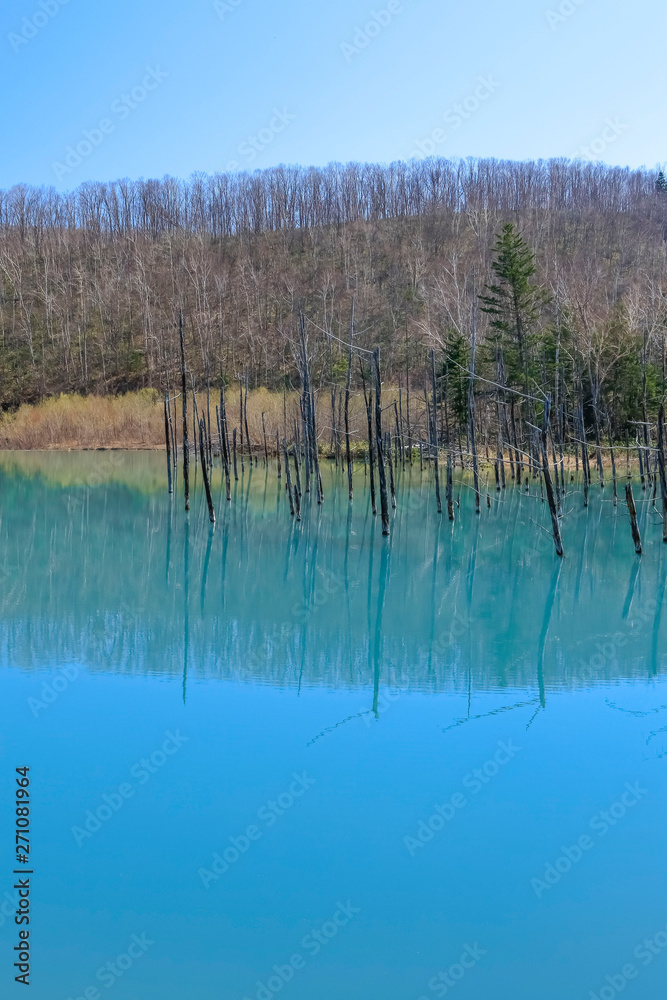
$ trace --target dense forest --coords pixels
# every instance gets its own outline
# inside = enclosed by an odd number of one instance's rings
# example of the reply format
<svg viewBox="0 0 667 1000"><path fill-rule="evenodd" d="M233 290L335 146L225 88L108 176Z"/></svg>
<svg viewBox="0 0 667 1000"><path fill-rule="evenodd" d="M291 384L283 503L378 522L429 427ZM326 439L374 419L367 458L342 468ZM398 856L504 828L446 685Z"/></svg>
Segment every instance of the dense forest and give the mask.
<svg viewBox="0 0 667 1000"><path fill-rule="evenodd" d="M439 376L446 382L452 418L467 425L473 330L476 344L476 391L492 403L500 388L548 392L566 416L585 405L588 420L624 436L632 422L654 418L664 393L667 320L667 183L662 173L562 160L532 163L430 160L389 165L332 165L324 169L281 167L251 174L86 184L69 195L21 185L0 193L0 401L4 410L62 392L114 394L140 388L173 389L180 370L178 315L183 314L187 364L195 386L247 379L251 388L290 389L299 386L299 314L304 313L314 390L346 385L352 301L356 347L381 349L383 380L419 391L428 382L430 349L434 349ZM351 377L358 388L364 371L356 364Z"/></svg>

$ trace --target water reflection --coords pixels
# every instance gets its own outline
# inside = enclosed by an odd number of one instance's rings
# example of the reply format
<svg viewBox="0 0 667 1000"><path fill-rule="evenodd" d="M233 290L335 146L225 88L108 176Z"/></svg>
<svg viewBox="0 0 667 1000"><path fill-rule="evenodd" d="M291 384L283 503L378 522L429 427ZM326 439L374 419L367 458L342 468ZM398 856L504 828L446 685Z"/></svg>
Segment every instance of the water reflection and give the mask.
<svg viewBox="0 0 667 1000"><path fill-rule="evenodd" d="M347 501L345 476L326 469L326 503L320 507L304 494L302 523L292 520L274 470L242 469L228 504L219 471L213 479L218 511L218 530L209 529L200 483L196 483L190 517L183 515L178 495L170 498L154 466L160 455L114 455L108 482L95 483L91 456L31 455L27 464L6 455L1 464L0 568L4 578L0 611L4 663L28 669L75 661L94 671L182 674L184 701L189 677L232 678L285 686L368 687L373 693L369 706L377 717L381 685L410 690L464 690L470 703L475 691L511 687L534 691L542 708L550 687L577 686L616 678L657 676L666 670L661 648L667 569L659 523L642 504L643 558L634 557L624 505L614 508L601 491L592 491L587 510L576 491L564 498L566 558L556 562L541 499L510 489L475 518L473 493L463 488L455 524L438 516L428 474L398 473L398 505L389 542L380 535L360 470L353 507Z"/></svg>

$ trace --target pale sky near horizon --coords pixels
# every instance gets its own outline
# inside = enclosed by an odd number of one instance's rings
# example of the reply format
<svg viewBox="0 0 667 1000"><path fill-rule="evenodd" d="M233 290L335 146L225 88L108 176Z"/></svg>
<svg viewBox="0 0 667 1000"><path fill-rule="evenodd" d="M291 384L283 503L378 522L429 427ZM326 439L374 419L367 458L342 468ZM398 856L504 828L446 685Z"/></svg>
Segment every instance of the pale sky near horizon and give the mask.
<svg viewBox="0 0 667 1000"><path fill-rule="evenodd" d="M388 162L427 154L522 159L578 156L624 166L654 166L667 160L667 110L661 77L667 9L656 0L517 0L509 5L480 0L465 5L432 0L347 0L306 4L293 0L195 0L187 5L170 0L125 0L96 4L82 0L9 0L0 11L2 110L1 189L20 182L72 189L87 180L173 176L185 178L198 171L252 170L282 163L320 166L332 161Z"/></svg>

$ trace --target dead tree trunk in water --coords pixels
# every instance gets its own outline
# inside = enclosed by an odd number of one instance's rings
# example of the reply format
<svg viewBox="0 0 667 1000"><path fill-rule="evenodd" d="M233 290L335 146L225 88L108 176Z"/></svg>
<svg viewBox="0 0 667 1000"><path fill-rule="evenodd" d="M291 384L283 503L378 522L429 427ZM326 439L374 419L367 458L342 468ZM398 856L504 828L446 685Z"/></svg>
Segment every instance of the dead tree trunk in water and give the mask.
<svg viewBox="0 0 667 1000"><path fill-rule="evenodd" d="M306 341L306 321L302 311L299 316L301 348L301 369L302 395L306 419L308 440L310 445L307 449L316 481L317 503L321 504L324 498L319 463L317 432L314 391L311 386ZM308 475L306 480L308 486Z"/></svg>
<svg viewBox="0 0 667 1000"><path fill-rule="evenodd" d="M169 421L167 409L168 405L168 395L165 391L164 396L164 414L165 432L166 450L168 481L168 490L169 494L173 494L173 487L171 465L171 447Z"/></svg>
<svg viewBox="0 0 667 1000"><path fill-rule="evenodd" d="M617 506L617 478L615 460L612 435L611 422L608 422L608 430L610 446L610 451L612 471L613 491L613 500L614 506Z"/></svg>
<svg viewBox="0 0 667 1000"><path fill-rule="evenodd" d="M287 485L291 517L294 517L295 513L295 509L293 491L291 479L291 474L286 443L286 441L283 437L282 447L285 464Z"/></svg>
<svg viewBox="0 0 667 1000"><path fill-rule="evenodd" d="M660 409L658 419L658 439L657 452L661 488L662 500L663 538L663 543L667 543L667 478L665 470L664 439L664 403Z"/></svg>
<svg viewBox="0 0 667 1000"><path fill-rule="evenodd" d="M200 455L202 474L207 502L210 522L214 525L216 521L209 480L207 465L207 450L205 442L206 428L205 418L201 417L199 424L199 435Z"/></svg>
<svg viewBox="0 0 667 1000"><path fill-rule="evenodd" d="M639 436L638 431L636 437L639 466L641 486L642 490L645 490L646 486L645 481L644 469L642 456L642 452L639 440Z"/></svg>
<svg viewBox="0 0 667 1000"><path fill-rule="evenodd" d="M406 372L406 411L407 425L408 443L409 463L411 467L413 464L413 445L411 424L410 415L410 390L409 371Z"/></svg>
<svg viewBox="0 0 667 1000"><path fill-rule="evenodd" d="M187 397L186 374L183 325L182 313L179 313L179 333L181 357L182 402L183 443L182 441L183 461L183 472L184 488L185 510L189 511L190 507L189 484L189 450L187 416Z"/></svg>
<svg viewBox="0 0 667 1000"><path fill-rule="evenodd" d="M375 418L376 440L379 480L381 505L382 532L384 536L390 535L389 512L389 507L387 491L386 470L384 456L384 443L382 437L382 425L380 359L380 350L376 348L374 352L375 381L376 385L375 398Z"/></svg>
<svg viewBox="0 0 667 1000"><path fill-rule="evenodd" d="M390 477L390 482L391 504L393 509L396 509L397 505L395 487L394 472L391 445L391 436L388 432L387 437L387 455Z"/></svg>
<svg viewBox="0 0 667 1000"><path fill-rule="evenodd" d="M226 402L224 386L221 388L220 399L220 409L221 427L223 435L223 439L229 464L231 453L226 410Z"/></svg>
<svg viewBox="0 0 667 1000"><path fill-rule="evenodd" d="M401 465L403 470L405 470L406 461L405 452L405 442L403 428L403 419L402 396L402 390L400 384L400 378L399 381L399 402L400 436L400 442L402 457Z"/></svg>
<svg viewBox="0 0 667 1000"><path fill-rule="evenodd" d="M207 452L209 469L212 469L213 463L212 441L211 432L210 394L210 379L207 374Z"/></svg>
<svg viewBox="0 0 667 1000"><path fill-rule="evenodd" d="M453 522L454 518L453 493L453 481L452 458L451 451L448 451L447 458L447 472L446 495L448 514L449 520Z"/></svg>
<svg viewBox="0 0 667 1000"><path fill-rule="evenodd" d="M581 437L582 470L584 481L584 506L588 507L588 485L589 481L588 462L585 425L583 411L583 406L580 406L579 415L579 432Z"/></svg>
<svg viewBox="0 0 667 1000"><path fill-rule="evenodd" d="M440 490L438 454L438 449L436 415L436 387L435 368L434 351L432 348L430 353L433 397L432 434L432 440L434 447L434 463L435 483L437 506L437 513L442 514L442 506Z"/></svg>
<svg viewBox="0 0 667 1000"><path fill-rule="evenodd" d="M299 462L296 448L295 445L292 449L295 464L296 482L294 490L294 495L296 515L297 521L301 521L301 496L300 481Z"/></svg>
<svg viewBox="0 0 667 1000"><path fill-rule="evenodd" d="M312 436L312 449L314 464L314 470L316 478L317 496L318 504L323 504L324 498L322 480L320 471L317 430L314 391L311 386L310 397L311 420Z"/></svg>
<svg viewBox="0 0 667 1000"><path fill-rule="evenodd" d="M300 471L300 466L298 450L295 444L292 449L295 467L295 489L298 500L297 508L300 514L300 500L302 493Z"/></svg>
<svg viewBox="0 0 667 1000"><path fill-rule="evenodd" d="M305 488L305 493L310 494L310 480L311 462L310 435L309 422L307 418L307 414L309 407L306 406L305 398L302 392L299 405L300 405L301 421L303 433L304 447Z"/></svg>
<svg viewBox="0 0 667 1000"><path fill-rule="evenodd" d="M242 473L245 469L244 460L244 443L243 420L243 385L244 387L243 378L240 378L239 382L240 388L239 415L240 452L241 464Z"/></svg>
<svg viewBox="0 0 667 1000"><path fill-rule="evenodd" d="M252 469L252 448L249 434L247 416L248 385L248 374L246 370L245 379L245 390L244 411L243 415L246 438L246 444L250 465Z"/></svg>
<svg viewBox="0 0 667 1000"><path fill-rule="evenodd" d="M216 407L216 415L218 427L219 445L224 469L226 490L226 500L231 502L230 468L229 463L229 456L227 450L226 443L222 428L222 423L218 407Z"/></svg>
<svg viewBox="0 0 667 1000"><path fill-rule="evenodd" d="M377 515L374 473L374 455L373 440L372 417L372 390L369 390L368 397L366 394L366 387L362 369L362 382L367 418L368 444L368 459L370 475L370 485L371 505L373 517Z"/></svg>
<svg viewBox="0 0 667 1000"><path fill-rule="evenodd" d="M396 457L396 473L398 474L400 466L399 463L399 454L403 452L403 447L400 426L399 422L398 407L396 400L394 400L395 421L396 433L396 443L395 447ZM405 460L403 455L403 466Z"/></svg>
<svg viewBox="0 0 667 1000"><path fill-rule="evenodd" d="M346 383L345 404L345 424L346 446L346 455L348 482L349 500L353 501L353 471L350 442L349 413L350 388L351 384L352 353L354 329L354 297L352 300L350 324L350 335L348 359L348 367Z"/></svg>
<svg viewBox="0 0 667 1000"><path fill-rule="evenodd" d="M170 435L172 446L172 458L174 477L174 481L177 481L178 455L177 437L175 429L176 419L176 403L174 397L174 415L172 420L172 410L171 403L168 399L167 405Z"/></svg>
<svg viewBox="0 0 667 1000"><path fill-rule="evenodd" d="M553 489L549 466L547 435L550 401L548 396L544 406L544 418L541 436L542 466L542 470L551 516L553 536L557 555L563 557L563 549L558 516L558 512Z"/></svg>
<svg viewBox="0 0 667 1000"><path fill-rule="evenodd" d="M625 483L626 500L631 520L631 528L633 541L635 546L635 550L638 555L642 555L642 543L637 521L636 509L632 489L631 483Z"/></svg>
<svg viewBox="0 0 667 1000"><path fill-rule="evenodd" d="M473 300L472 323L471 360L471 369L468 393L469 429L473 463L473 472L476 503L476 513L480 515L480 503L479 480L475 427L475 404L474 389L475 367L476 329L476 308L475 275L473 269Z"/></svg>
<svg viewBox="0 0 667 1000"><path fill-rule="evenodd" d="M194 376L191 375L192 393L192 405L193 427L193 436L194 464L196 468L198 454L197 443L199 420L196 395L196 390Z"/></svg>

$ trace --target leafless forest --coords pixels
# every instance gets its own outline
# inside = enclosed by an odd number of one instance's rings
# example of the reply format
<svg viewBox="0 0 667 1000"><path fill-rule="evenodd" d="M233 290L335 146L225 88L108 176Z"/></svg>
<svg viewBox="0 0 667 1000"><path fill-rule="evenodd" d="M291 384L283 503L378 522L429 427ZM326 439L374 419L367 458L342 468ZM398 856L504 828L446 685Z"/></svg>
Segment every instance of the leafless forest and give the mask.
<svg viewBox="0 0 667 1000"><path fill-rule="evenodd" d="M532 380L549 387L561 376L562 393L578 392L604 409L617 430L659 401L665 368L667 195L658 173L559 160L535 163L433 160L386 166L334 165L321 169L282 167L244 175L195 176L187 184L172 179L85 184L69 195L20 185L0 194L0 397L5 410L61 392L115 394L138 388L174 389L179 371L178 313L184 317L187 364L195 384L217 386L247 374L250 388L297 388L298 312L306 314L314 389L346 384L350 312L355 302L355 344L381 349L383 379L420 388L427 374L428 352L435 347L439 369L453 356L466 369L474 317L477 331L479 373L497 378L498 347L489 315L475 305L493 278L494 244L504 223L512 222L533 253L541 305L527 316ZM354 367L353 384L360 384L360 368Z"/></svg>

